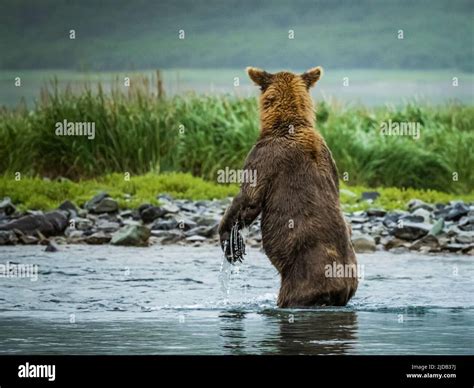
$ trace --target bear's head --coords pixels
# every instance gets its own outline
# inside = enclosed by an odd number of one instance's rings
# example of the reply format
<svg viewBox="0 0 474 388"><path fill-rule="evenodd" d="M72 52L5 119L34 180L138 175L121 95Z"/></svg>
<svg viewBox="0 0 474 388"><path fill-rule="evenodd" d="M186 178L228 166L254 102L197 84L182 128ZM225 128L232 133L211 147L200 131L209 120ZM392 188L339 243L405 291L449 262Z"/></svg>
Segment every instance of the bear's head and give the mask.
<svg viewBox="0 0 474 388"><path fill-rule="evenodd" d="M296 74L289 72L280 72L272 74L260 69L248 66L247 71L249 76L254 83L259 86L261 90L260 103L260 114L262 125L262 131L272 128L272 130L284 130L292 125L313 125L314 117L313 104L309 90L320 78L322 74L322 67L317 67L313 68L302 74Z"/></svg>

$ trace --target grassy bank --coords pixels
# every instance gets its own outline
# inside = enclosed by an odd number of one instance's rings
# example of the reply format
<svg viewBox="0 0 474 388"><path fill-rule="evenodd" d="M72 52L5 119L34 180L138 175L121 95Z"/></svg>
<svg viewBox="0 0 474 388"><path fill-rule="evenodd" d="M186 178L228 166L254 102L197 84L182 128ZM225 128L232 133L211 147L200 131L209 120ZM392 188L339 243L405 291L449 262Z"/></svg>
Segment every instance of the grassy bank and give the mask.
<svg viewBox="0 0 474 388"><path fill-rule="evenodd" d="M99 178L74 182L66 179L54 180L35 178L26 178L16 181L13 176L6 175L0 178L0 199L8 195L21 210L35 209L40 210L50 210L58 207L64 200L69 199L78 206L83 206L85 202L101 191L105 191L118 201L122 209L135 208L144 203L158 204L157 195L161 193L166 193L176 198L199 200L204 199L221 199L235 195L238 191L238 186L213 183L187 174L179 173L162 174L158 175L150 173L145 175L130 177L130 180L125 180L122 174L115 173ZM372 204L360 200L361 194L369 189L361 186L349 187L341 182L341 201L345 210L350 211L362 210L371 207L380 207L388 210L399 209L405 209L409 200L417 198L429 203L446 203L454 199L462 199L468 202L474 202L474 194L460 196L429 190L424 190L388 188L376 188L381 196Z"/></svg>
<svg viewBox="0 0 474 388"><path fill-rule="evenodd" d="M240 169L244 159L258 135L258 113L256 99L246 98L191 95L166 99L158 99L150 93L146 80L142 83L136 83L126 93L117 87L109 94L86 87L80 95L59 91L54 87L44 90L38 103L31 112L21 107L13 110L4 109L0 114L0 174L19 172L27 176L67 177L74 180L99 177L105 174L117 173L144 174L151 172L186 172L212 181L216 180L218 170L226 167ZM347 106L325 102L318 104L316 116L318 127L332 150L342 179L344 172L349 186L388 187L431 189L460 194L470 193L474 185L474 155L471 151L474 140L474 106L455 104L440 106L421 106L411 102L401 106L370 108L362 106ZM85 136L55 136L55 124L65 120L72 122L90 122L95 124L95 137L92 141ZM410 136L382 136L380 132L381 122L411 122L420 124L420 136L418 140ZM457 180L453 180L453 173L457 174Z"/></svg>
<svg viewBox="0 0 474 388"><path fill-rule="evenodd" d="M161 193L166 193L176 198L181 198L197 200L202 199L220 199L235 195L238 191L238 187L234 185L220 185L194 177L189 174L175 173L158 175L150 173L145 175L131 177L127 180L123 174L114 173L96 179L82 180L75 182L65 179L54 180L35 178L23 178L18 181L11 176L0 177L0 198L8 196L24 210L28 209L49 210L56 208L65 200L69 199L77 205L81 206L99 192L104 191L117 200L121 208L135 208L144 203L158 204L157 195Z"/></svg>

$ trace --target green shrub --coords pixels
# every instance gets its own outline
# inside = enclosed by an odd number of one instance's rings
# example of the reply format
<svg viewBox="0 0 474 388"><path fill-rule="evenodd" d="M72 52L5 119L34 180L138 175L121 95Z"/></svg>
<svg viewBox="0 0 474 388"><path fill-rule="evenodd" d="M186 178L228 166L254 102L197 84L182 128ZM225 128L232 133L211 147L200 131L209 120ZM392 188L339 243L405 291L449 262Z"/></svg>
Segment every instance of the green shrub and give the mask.
<svg viewBox="0 0 474 388"><path fill-rule="evenodd" d="M165 99L157 99L144 87L136 87L126 93L115 87L109 94L103 93L100 83L97 91L88 86L79 94L59 90L54 83L52 87L43 91L41 100L30 113L24 109L12 110L3 109L0 113L0 174L19 172L23 174L54 178L60 176L73 179L92 178L114 173L145 174L151 172L184 172L212 181L216 180L218 170L227 167L236 169L241 167L246 156L258 136L258 110L256 99L225 96L200 96L193 94ZM431 106L408 103L400 107L390 106L370 108L359 106L342 106L336 103L321 102L317 107L315 119L335 158L341 177L346 172L348 185L361 185L370 187L391 186L402 188L431 189L455 193L470 193L474 186L474 154L471 149L474 142L474 107L452 103L441 106ZM408 136L389 137L380 135L380 124L389 120L398 121L412 121L422 124L421 136L418 140ZM95 140L90 140L83 136L55 136L55 123L63 120L95 123Z"/></svg>

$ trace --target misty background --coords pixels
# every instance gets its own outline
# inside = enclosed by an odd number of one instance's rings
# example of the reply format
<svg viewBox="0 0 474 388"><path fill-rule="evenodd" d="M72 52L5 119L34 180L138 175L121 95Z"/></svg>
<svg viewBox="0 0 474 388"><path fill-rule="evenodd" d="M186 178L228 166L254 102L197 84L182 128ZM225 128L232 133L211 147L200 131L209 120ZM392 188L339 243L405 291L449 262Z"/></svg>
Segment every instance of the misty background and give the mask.
<svg viewBox="0 0 474 388"><path fill-rule="evenodd" d="M235 92L234 76L242 80L238 93L253 94L253 88L244 71L246 66L257 66L276 71L286 69L298 72L320 64L325 70L325 78L314 95L319 98L334 96L339 99L374 104L418 97L438 102L448 98L472 103L474 78L474 2L467 0L389 0L249 1L138 0L72 1L49 0L38 2L27 0L1 0L0 19L0 104L12 105L22 98L31 101L38 95L41 85L53 78L72 87L86 80L111 82L116 75L120 78L138 73L153 77L156 69L163 70L165 88L169 95L190 91L217 93ZM20 75L25 82L19 90L11 80ZM453 76L459 78L459 86L451 88ZM341 84L347 76L351 89ZM75 39L70 39L70 30L75 31ZM184 39L179 39L180 31L184 32ZM289 39L290 29L295 38Z"/></svg>

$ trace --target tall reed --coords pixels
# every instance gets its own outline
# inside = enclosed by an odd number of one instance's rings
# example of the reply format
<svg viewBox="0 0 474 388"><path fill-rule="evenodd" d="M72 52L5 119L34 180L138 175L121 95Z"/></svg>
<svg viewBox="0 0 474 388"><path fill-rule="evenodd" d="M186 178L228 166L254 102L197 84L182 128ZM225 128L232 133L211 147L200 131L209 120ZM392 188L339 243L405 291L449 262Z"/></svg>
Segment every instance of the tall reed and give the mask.
<svg viewBox="0 0 474 388"><path fill-rule="evenodd" d="M44 88L40 99L31 111L24 108L0 110L0 174L19 172L26 174L53 177L62 176L74 179L95 177L114 172L136 174L170 171L191 173L214 181L220 168L241 168L244 158L258 137L258 109L256 99L231 96L207 96L191 94L178 97L166 98L161 90L159 97L152 82L146 79L135 79L127 89L117 81L107 91L100 85L85 85L82 90L60 90L55 82ZM402 106L387 106L371 108L360 106L344 106L323 101L317 105L316 118L317 125L331 149L341 175L351 185L411 187L461 193L472 192L474 185L474 107L453 103L441 106L431 106L408 103ZM90 140L84 136L55 136L55 124L65 120L72 122L95 122L95 140ZM422 126L419 140L409 136L381 136L380 124L390 120L400 122L417 122Z"/></svg>

